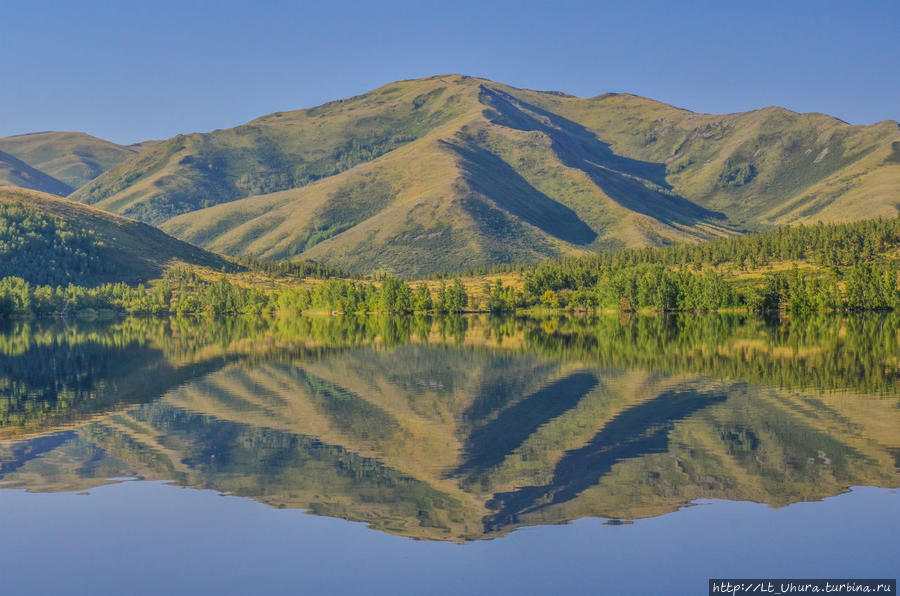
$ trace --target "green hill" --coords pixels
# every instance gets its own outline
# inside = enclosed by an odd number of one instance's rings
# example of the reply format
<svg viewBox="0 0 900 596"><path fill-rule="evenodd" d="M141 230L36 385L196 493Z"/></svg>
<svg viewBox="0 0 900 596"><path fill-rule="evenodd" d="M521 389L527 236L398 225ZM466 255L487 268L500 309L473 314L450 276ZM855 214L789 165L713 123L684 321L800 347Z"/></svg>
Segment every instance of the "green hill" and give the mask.
<svg viewBox="0 0 900 596"><path fill-rule="evenodd" d="M123 146L79 132L41 132L4 138L0 138L0 150L15 157L47 175L57 179L69 187L67 192L57 192L46 190L55 194L66 195L95 178L107 170L137 155L145 145Z"/></svg>
<svg viewBox="0 0 900 596"><path fill-rule="evenodd" d="M12 155L0 151L0 186L16 186L40 191L58 195L66 195L72 192L72 187L34 168Z"/></svg>
<svg viewBox="0 0 900 596"><path fill-rule="evenodd" d="M220 268L228 265L222 258L173 238L153 227L49 194L13 187L0 187L0 279L9 276L20 277L34 284L58 285L72 283L83 285L122 281L135 283L160 277L166 268L177 262Z"/></svg>
<svg viewBox="0 0 900 596"><path fill-rule="evenodd" d="M394 83L365 94L307 110L274 113L233 129L175 137L152 147L79 189L72 198L163 227L175 236L227 254L282 260L299 256L360 271L381 268L408 275L502 263L525 262L619 248L706 240L743 230L797 222L836 221L895 214L900 190L900 129L895 121L855 127L821 114L797 114L777 107L730 115L703 115L627 94L607 94L585 100L559 93L524 90L458 74Z"/></svg>

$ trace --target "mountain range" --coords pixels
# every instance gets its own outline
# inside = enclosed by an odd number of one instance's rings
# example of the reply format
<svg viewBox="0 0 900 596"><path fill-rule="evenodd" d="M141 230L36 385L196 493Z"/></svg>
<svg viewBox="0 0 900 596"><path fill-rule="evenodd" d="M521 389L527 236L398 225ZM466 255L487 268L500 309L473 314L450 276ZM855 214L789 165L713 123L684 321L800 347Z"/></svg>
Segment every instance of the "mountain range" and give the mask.
<svg viewBox="0 0 900 596"><path fill-rule="evenodd" d="M900 202L900 126L892 121L857 127L823 114L800 114L776 107L725 115L700 114L629 94L606 94L591 98L523 89L463 75L441 75L423 79L395 82L365 94L309 109L273 113L232 129L176 136L164 141L122 146L76 133L43 133L0 139L0 181L54 193L160 227L175 237L216 252L270 260L309 259L362 272L384 270L409 276L505 263L529 263L551 258L620 248L700 241L778 225L895 216Z"/></svg>

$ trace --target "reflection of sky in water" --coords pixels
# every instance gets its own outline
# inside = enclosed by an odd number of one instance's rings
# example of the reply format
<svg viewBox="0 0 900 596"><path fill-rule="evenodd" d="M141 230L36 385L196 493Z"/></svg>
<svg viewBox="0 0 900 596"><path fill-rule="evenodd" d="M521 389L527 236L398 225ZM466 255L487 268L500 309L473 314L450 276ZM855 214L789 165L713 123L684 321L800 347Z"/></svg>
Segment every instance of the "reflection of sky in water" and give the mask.
<svg viewBox="0 0 900 596"><path fill-rule="evenodd" d="M27 494L13 490L0 494L0 523L5 537L0 544L0 565L4 594L35 593L95 594L100 593L156 594L161 593L229 594L270 593L467 593L633 593L704 594L708 577L896 577L896 532L900 518L900 499L894 490L864 488L817 503L802 503L779 509L742 502L708 502L670 515L612 527L593 518L568 525L527 528L498 540L460 545L412 540L370 531L360 524L266 507L250 500L222 497L210 491L185 490L157 483L135 482L92 490L89 496L66 494Z"/></svg>

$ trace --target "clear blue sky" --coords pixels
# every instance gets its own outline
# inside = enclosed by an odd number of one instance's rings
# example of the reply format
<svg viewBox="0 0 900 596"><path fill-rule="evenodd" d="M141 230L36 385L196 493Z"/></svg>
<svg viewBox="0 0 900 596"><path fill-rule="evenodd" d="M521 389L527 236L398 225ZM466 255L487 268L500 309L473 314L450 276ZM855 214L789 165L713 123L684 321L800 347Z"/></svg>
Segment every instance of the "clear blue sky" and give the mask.
<svg viewBox="0 0 900 596"><path fill-rule="evenodd" d="M314 105L363 92L394 80L454 72L484 77L522 87L559 90L586 97L609 91L634 93L702 112L733 112L776 104L798 111L826 112L856 125L900 117L900 4L897 0L844 2L806 1L753 2L715 1L617 2L439 1L347 3L188 1L121 2L29 0L4 9L0 29L0 136L44 130L79 130L122 143L233 126L263 114Z"/></svg>

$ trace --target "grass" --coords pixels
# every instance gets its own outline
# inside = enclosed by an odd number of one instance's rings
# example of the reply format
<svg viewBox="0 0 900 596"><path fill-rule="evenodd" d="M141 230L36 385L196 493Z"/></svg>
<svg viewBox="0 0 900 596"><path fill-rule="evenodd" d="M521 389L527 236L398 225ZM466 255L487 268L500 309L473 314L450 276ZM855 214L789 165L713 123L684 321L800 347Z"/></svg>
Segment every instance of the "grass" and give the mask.
<svg viewBox="0 0 900 596"><path fill-rule="evenodd" d="M5 185L28 188L57 195L65 195L71 192L72 188L66 184L30 166L16 157L0 151L0 186Z"/></svg>
<svg viewBox="0 0 900 596"><path fill-rule="evenodd" d="M181 135L152 148L146 160L116 169L77 193L75 198L154 223L160 223L178 214L246 197L300 187L340 173L392 151L420 137L454 117L462 105L443 91L445 85L435 80L426 91L401 82L382 90L313 109L279 113L263 117L236 128L205 134ZM125 204L118 202L128 186L146 190L148 194ZM154 196L165 196L167 205L142 206Z"/></svg>
<svg viewBox="0 0 900 596"><path fill-rule="evenodd" d="M63 193L52 193L66 195L108 170L132 158L142 150L142 146L123 146L82 133L72 132L42 132L38 133L0 138L0 150L16 157L36 169L66 185L69 191ZM35 188L49 192L53 191L42 188Z"/></svg>
<svg viewBox="0 0 900 596"><path fill-rule="evenodd" d="M900 130L894 121L854 127L822 114L799 114L776 107L729 115L698 114L624 93L586 99L514 88L482 79L447 75L394 83L365 94L310 109L274 113L233 129L179 136L153 146L76 191L72 198L158 225L174 236L226 254L280 260L301 256L363 272L379 269L408 276L501 263L532 263L551 257L683 241L695 242L772 225L894 215L900 186L897 152Z"/></svg>

